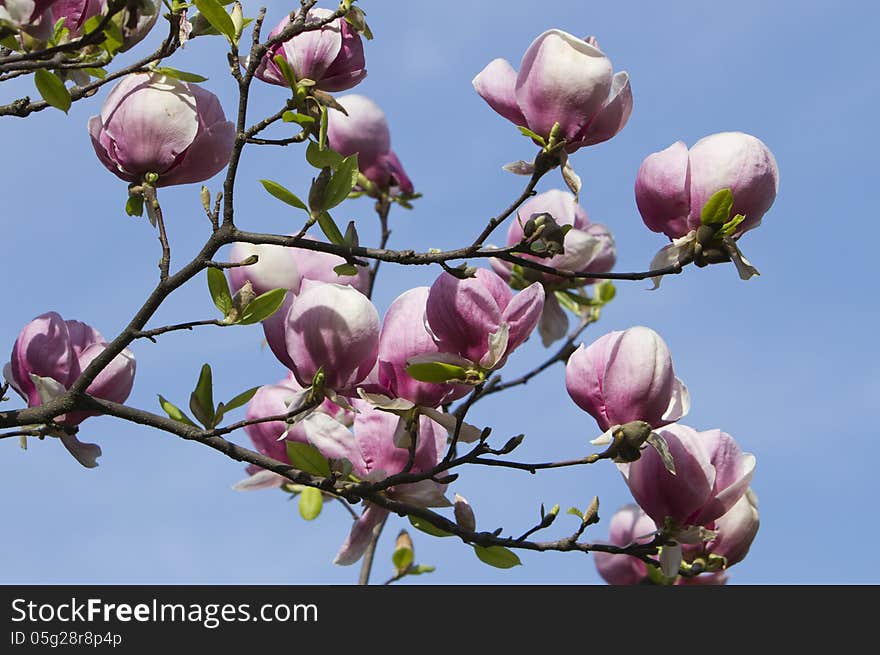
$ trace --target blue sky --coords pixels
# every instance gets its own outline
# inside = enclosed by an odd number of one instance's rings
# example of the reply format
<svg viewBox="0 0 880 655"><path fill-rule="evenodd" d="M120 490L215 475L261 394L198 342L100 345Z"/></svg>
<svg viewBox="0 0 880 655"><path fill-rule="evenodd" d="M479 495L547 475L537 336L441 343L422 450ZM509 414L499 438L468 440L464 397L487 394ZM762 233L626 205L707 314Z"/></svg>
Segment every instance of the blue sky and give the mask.
<svg viewBox="0 0 880 655"><path fill-rule="evenodd" d="M617 239L620 271L643 270L665 239L645 229L636 210L632 187L641 159L679 139L689 144L714 131L741 130L757 135L774 151L780 168L780 195L761 228L743 237L741 247L763 276L743 283L729 265L690 270L650 294L640 282L618 284L618 297L584 339L634 325L647 324L664 336L694 400L687 425L725 429L759 460L753 484L760 500L762 526L748 558L731 570L731 583L879 583L878 568L861 556L861 546L880 539L875 515L878 484L872 462L880 388L873 234L878 141L875 118L880 95L873 42L880 11L875 2L742 1L734 5L692 1L611 3L543 2L472 3L465 12L434 3L363 1L376 39L366 45L368 77L357 89L386 109L395 150L421 193L415 212L392 212L392 247L443 248L468 244L488 219L517 195L524 180L501 171L501 164L533 155L532 146L473 92L469 80L499 55L516 65L531 40L548 27L596 36L618 70L630 71L635 101L631 122L613 141L577 153L572 161L585 182L581 200L592 220L608 224ZM330 504L314 523L305 523L281 492L231 492L244 467L200 445L101 417L84 423L82 437L103 445L100 468L85 471L54 440L33 443L24 453L13 439L0 441L0 507L6 528L0 544L0 581L7 583L351 583L358 570L330 564L349 527L346 513ZM159 246L148 223L123 215L127 187L99 165L88 140L86 122L107 95L105 91L70 110L0 121L4 157L0 186L5 301L0 326L0 349L10 349L22 325L47 310L88 322L110 337L125 325L155 282ZM218 397L282 378L284 372L253 327L167 335L158 344L136 343L138 375L130 404L157 411L157 392L184 405L202 363L213 363ZM467 469L453 487L475 506L479 528L519 533L535 522L540 504L583 507L599 494L604 521L587 534L602 540L612 513L631 498L615 467L602 465L537 475ZM567 397L561 365L527 386L478 403L472 422L493 425L499 440L523 431L527 437L516 458L534 461L582 455L597 428ZM599 583L591 558L576 554L522 554L523 566L503 572L485 566L460 542L415 534L417 561L439 567L424 583ZM305 194L310 170L297 149L251 148L244 157L237 189L237 223L247 229L286 232L299 228L294 215L263 192L256 180L267 176ZM186 262L209 233L195 185L162 191L176 263ZM167 64L209 76L205 86L222 97L228 116L234 112L234 92L218 40L195 40ZM215 316L202 278L172 296L153 321L154 326ZM440 269L383 267L374 301L382 312L406 288L431 282ZM357 219L363 243L377 236L369 201L345 204L338 219ZM547 356L537 337L518 350L503 372L513 377ZM283 89L257 84L252 105L254 119L273 112L284 99ZM394 517L382 537L374 579L389 577L392 540L405 522ZM4 102L32 91L26 82L1 85ZM565 536L575 527L566 515L544 537ZM275 24L289 4L272 1L269 22ZM541 191L562 185L556 171L542 181Z"/></svg>

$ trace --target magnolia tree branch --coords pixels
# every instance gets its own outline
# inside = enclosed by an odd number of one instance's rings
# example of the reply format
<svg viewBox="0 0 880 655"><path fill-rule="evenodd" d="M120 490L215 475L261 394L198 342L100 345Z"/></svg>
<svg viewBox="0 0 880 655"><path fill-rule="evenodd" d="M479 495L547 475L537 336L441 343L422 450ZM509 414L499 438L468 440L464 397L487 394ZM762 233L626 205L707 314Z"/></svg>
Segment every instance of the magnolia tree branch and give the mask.
<svg viewBox="0 0 880 655"><path fill-rule="evenodd" d="M104 31L116 15L126 8L127 0L110 0L106 12L95 29L78 38L60 45L24 53L13 53L0 57L0 72L6 72L12 70L18 70L15 65L23 62L44 62L58 54L63 53L75 52L85 47L102 43L106 38ZM46 69L53 66L45 66Z"/></svg>
<svg viewBox="0 0 880 655"><path fill-rule="evenodd" d="M151 54L134 63L104 77L85 85L72 87L69 91L71 102L94 95L100 88L129 74L148 70L148 66L172 55L179 47L179 24L180 16L176 14L169 14L169 34L157 50ZM31 102L29 97L24 97L5 105L0 105L0 117L9 115L24 118L33 113L41 111L51 106L46 101Z"/></svg>
<svg viewBox="0 0 880 655"><path fill-rule="evenodd" d="M656 554L659 543L633 544L624 547L578 541L588 517L584 519L576 532L557 541L533 542L518 538L500 536L501 530L493 532L477 532L464 529L453 521L432 510L391 498L383 491L386 481L375 484L341 482L338 478L317 476L299 470L294 467L228 441L218 434L229 430L204 430L164 417L116 403L85 395L81 397L82 407L174 434L185 439L199 442L237 461L253 464L275 473L296 484L317 488L352 503L367 501L401 516L410 516L425 520L436 528L459 537L464 542L484 547L501 546L506 548L539 551L580 552L584 553L601 552L631 555L656 565L651 556Z"/></svg>

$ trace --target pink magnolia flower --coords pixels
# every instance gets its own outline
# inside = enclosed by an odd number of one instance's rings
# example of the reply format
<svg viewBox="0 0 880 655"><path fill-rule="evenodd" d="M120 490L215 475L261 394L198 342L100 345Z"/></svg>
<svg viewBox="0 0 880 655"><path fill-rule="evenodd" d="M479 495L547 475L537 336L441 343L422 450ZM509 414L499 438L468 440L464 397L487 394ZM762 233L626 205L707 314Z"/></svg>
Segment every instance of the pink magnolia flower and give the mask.
<svg viewBox="0 0 880 655"><path fill-rule="evenodd" d="M235 243L230 250L230 261L242 262L252 255L258 255L257 264L229 269L229 281L232 292L237 292L246 282L250 282L255 293L260 294L276 288L285 288L289 291L281 308L262 323L266 340L273 353L287 368L292 369L293 365L288 354L285 333L286 318L295 297L300 291L303 279L351 286L362 293L366 293L369 287L369 269L359 267L356 276L339 276L333 269L344 262L343 258L333 254L304 249L270 245L255 245L244 243Z"/></svg>
<svg viewBox="0 0 880 655"><path fill-rule="evenodd" d="M573 194L560 190L551 190L536 196L524 204L519 212L519 219L512 222L508 231L506 245L510 246L522 242L525 236L523 225L528 219L541 214L550 214L557 224L573 226L564 237L564 252L548 259L526 254L519 255L557 269L578 272L605 273L612 269L616 261L616 250L613 237L606 226L591 222ZM545 302L538 328L544 345L548 346L566 335L569 322L553 291L557 289L572 288L594 283L589 279L576 280L529 270L527 274L530 279L540 281L545 289ZM490 262L493 270L506 280L510 280L512 263L493 258Z"/></svg>
<svg viewBox="0 0 880 655"><path fill-rule="evenodd" d="M208 179L225 167L230 157L235 131L234 125L226 119L217 97L195 84L183 82L156 74L139 73L126 76L110 93L99 116L92 117L88 124L93 146L100 160L111 172L127 182L141 183L148 173L156 173L159 177L155 187L198 182Z"/></svg>
<svg viewBox="0 0 880 655"><path fill-rule="evenodd" d="M371 100L361 95L351 94L338 99L339 104L343 106L346 112L330 111L328 115L328 143L336 151L346 157L357 153L359 168L365 177L382 189L396 187L409 194L414 191L413 185L397 156L391 148L390 133L383 111Z"/></svg>
<svg viewBox="0 0 880 655"><path fill-rule="evenodd" d="M434 407L462 397L471 391L470 386L457 384L434 384L415 380L406 371L408 360L415 356L438 353L439 349L425 326L425 312L430 289L426 287L417 287L402 294L391 304L385 316L380 335L378 357L378 383L392 398L403 398L419 405Z"/></svg>
<svg viewBox="0 0 880 655"><path fill-rule="evenodd" d="M7 23L15 28L25 28L40 27L50 32L52 16L51 7L60 0L0 0L0 20ZM48 20L42 20L45 14Z"/></svg>
<svg viewBox="0 0 880 655"><path fill-rule="evenodd" d="M657 529L654 523L639 506L631 504L619 509L610 520L608 544L623 547L633 543L650 543ZM594 560L599 574L609 585L638 585L647 575L647 565L637 558L628 555L594 552Z"/></svg>
<svg viewBox="0 0 880 655"><path fill-rule="evenodd" d="M473 85L478 94L497 112L518 126L525 127L544 138L548 137L555 123L560 125L560 137L567 139L569 152L610 139L622 129L632 112L632 95L627 72L613 74L610 60L599 48L595 38L580 39L562 30L550 29L536 38L525 53L517 73L505 59L495 59L474 78Z"/></svg>
<svg viewBox="0 0 880 655"><path fill-rule="evenodd" d="M707 200L718 191L728 188L733 192L734 203L731 215L743 214L746 218L738 227L736 236L757 227L774 202L778 188L778 169L774 156L764 143L755 137L741 132L724 132L705 137L697 142L690 150L680 141L661 151L648 156L641 165L637 175L635 193L638 208L647 227L653 231L663 233L671 239L681 238L699 227L702 210Z"/></svg>
<svg viewBox="0 0 880 655"><path fill-rule="evenodd" d="M66 321L57 313L49 312L34 319L23 328L12 349L11 360L4 368L4 376L11 387L25 399L29 407L39 406L64 394L94 359L104 351L108 343L97 330L79 321ZM116 356L91 383L85 391L91 396L119 403L125 402L133 386L136 366L133 354L126 349ZM87 467L97 466L96 459L101 453L99 445L82 443L73 435L65 435L60 438L64 445L79 462ZM96 413L79 411L54 418L55 423L74 426Z"/></svg>
<svg viewBox="0 0 880 655"><path fill-rule="evenodd" d="M286 318L285 333L288 356L293 365L291 369L299 383L305 387L310 386L318 369L323 369L325 387L335 392L349 392L370 373L377 361L379 336L379 318L376 309L367 297L352 287L306 280L299 295L294 298Z"/></svg>
<svg viewBox="0 0 880 655"><path fill-rule="evenodd" d="M717 429L700 432L679 423L657 430L667 444L675 466L675 475L669 472L653 447L644 450L639 460L618 466L635 500L659 527L669 519L678 529L690 526L707 526L731 510L747 491L753 475L756 461L754 455L742 452L731 436Z"/></svg>
<svg viewBox="0 0 880 655"><path fill-rule="evenodd" d="M157 0L139 0L136 4L135 10L138 14L132 23L130 8L125 8L116 15L113 20L120 28L124 39L124 45L121 50L125 51L143 39L158 20L161 2ZM53 16L55 21L65 18L64 26L69 30L71 38L77 38L82 35L85 23L91 18L106 13L108 0L57 0L53 6Z"/></svg>
<svg viewBox="0 0 880 655"><path fill-rule="evenodd" d="M288 87L288 83L275 60L278 55L283 57L297 82L306 78L314 81L316 88L329 92L339 92L352 88L366 77L364 53L361 37L347 22L340 18L333 21L319 29L302 32L289 40L272 46L261 62L256 72L257 77L265 82ZM307 13L306 24L314 23L327 18L333 12L327 9L313 8ZM291 21L288 14L270 34L270 38L278 35Z"/></svg>
<svg viewBox="0 0 880 655"><path fill-rule="evenodd" d="M426 321L440 352L463 358L475 365L488 370L502 367L508 355L527 339L539 320L544 302L544 288L536 283L515 295L497 274L487 269L478 269L474 277L461 280L445 272L438 277L430 289L427 300L425 313Z"/></svg>
<svg viewBox="0 0 880 655"><path fill-rule="evenodd" d="M362 480L377 481L404 471L409 459L409 449L394 446L394 434L399 428L400 419L393 414L376 409L366 401L354 400L352 404L357 411L353 426L353 433L340 423L325 415L314 414L303 422L309 441L330 460L346 459L351 463L354 474ZM355 523L350 534L334 560L335 564L350 565L360 558L368 545L374 528L387 517L387 510L367 502L363 514ZM446 446L446 430L426 417L420 417L414 462L410 472L419 473L432 470L442 459ZM396 485L386 492L392 498L424 507L442 507L451 505L444 495L446 486L428 479L420 482Z"/></svg>
<svg viewBox="0 0 880 655"><path fill-rule="evenodd" d="M749 488L744 495L723 515L707 526L711 530L717 533L716 537L710 541L695 547L684 547L685 559L692 560L698 556L709 554L720 556L726 558L726 568L732 566L743 560L747 554L757 534L760 525L758 509L758 500L756 494Z"/></svg>
<svg viewBox="0 0 880 655"><path fill-rule="evenodd" d="M638 326L627 330L608 333L588 346L582 345L571 355L566 366L566 387L570 396L578 406L591 415L603 431L633 421L644 421L656 428L672 423L688 413L690 405L690 398L686 387L674 374L671 356L665 343L657 333L649 328Z"/></svg>
<svg viewBox="0 0 880 655"><path fill-rule="evenodd" d="M285 415L297 408L302 401L304 389L291 374L276 384L261 386L247 405L246 420L253 420ZM286 446L287 441L309 443L302 421L292 425L280 420L248 424L244 429L257 451L262 454L284 463L290 464ZM283 477L254 465L249 465L246 470L250 474L249 478L235 485L236 490L252 490L279 486L285 481ZM354 419L354 413L342 408L326 399L316 410L349 426Z"/></svg>

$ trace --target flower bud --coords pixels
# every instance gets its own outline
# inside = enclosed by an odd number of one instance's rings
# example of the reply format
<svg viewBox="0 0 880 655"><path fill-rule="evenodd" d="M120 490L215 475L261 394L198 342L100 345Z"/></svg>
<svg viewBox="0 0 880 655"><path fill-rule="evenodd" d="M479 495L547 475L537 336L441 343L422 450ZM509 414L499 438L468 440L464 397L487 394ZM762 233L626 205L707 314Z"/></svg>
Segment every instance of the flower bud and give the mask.
<svg viewBox="0 0 880 655"><path fill-rule="evenodd" d="M12 388L24 398L30 408L41 405L64 393L96 357L104 351L108 343L99 332L86 324L78 321L66 321L54 311L36 318L23 328L12 349L11 360L4 368L4 376ZM132 390L136 369L135 356L126 348L110 362L87 387L86 393L94 397L118 403L124 403ZM73 434L61 437L65 447L86 467L98 466L94 459L101 454L98 445L80 443ZM78 411L54 418L54 422L74 427L97 412Z"/></svg>
<svg viewBox="0 0 880 655"><path fill-rule="evenodd" d="M467 499L456 493L454 501L454 511L455 521L461 529L471 532L476 531L476 524L475 515L473 510Z"/></svg>
<svg viewBox="0 0 880 655"><path fill-rule="evenodd" d="M645 449L639 461L618 465L636 501L658 526L669 520L681 529L687 526L706 526L729 511L747 491L754 472L755 456L742 452L731 436L717 429L700 432L680 424L673 424L657 431L666 442L675 466L675 475L669 472L657 452L652 448Z"/></svg>
<svg viewBox="0 0 880 655"><path fill-rule="evenodd" d="M229 256L231 262L242 262L255 255L259 258L256 263L246 266L240 266L229 269L230 286L233 293L243 287L246 282L250 282L255 293L259 295L276 288L284 288L298 292L301 282L301 276L297 263L297 249L274 245L258 245L239 242L232 245Z"/></svg>
<svg viewBox="0 0 880 655"><path fill-rule="evenodd" d="M516 296L498 275L487 269L478 269L473 278L459 279L445 272L438 277L430 289L426 305L426 320L440 352L460 356L485 369L494 369L503 366L507 356L527 339L539 320L544 302L544 290L540 284L533 284Z"/></svg>
<svg viewBox="0 0 880 655"><path fill-rule="evenodd" d="M127 182L141 183L150 172L159 176L154 186L164 186L204 181L220 171L228 163L234 140L235 126L226 119L217 97L195 84L183 82L157 74L139 73L126 76L110 93L99 116L92 117L89 122L89 132L98 158L111 172Z"/></svg>
<svg viewBox="0 0 880 655"><path fill-rule="evenodd" d="M657 529L654 523L640 507L631 504L623 507L616 512L610 521L608 543L617 546L624 547L633 543L650 543ZM599 574L609 585L633 585L638 584L648 575L645 563L635 557L629 555L594 552L594 559Z"/></svg>
<svg viewBox="0 0 880 655"><path fill-rule="evenodd" d="M282 56L296 81L307 79L314 81L317 89L328 92L344 91L357 85L366 75L363 45L360 35L340 17L318 29L303 32L284 42L276 44L270 48L257 69L256 76L266 82L282 86L289 85L274 58ZM312 8L306 18L306 24L312 24L327 18L333 11L321 8ZM270 38L277 36L290 23L290 16L286 16L270 34Z"/></svg>
<svg viewBox="0 0 880 655"><path fill-rule="evenodd" d="M677 420L688 413L690 400L686 387L674 374L671 356L665 343L659 335L649 328L639 326L621 332L617 331L604 335L588 346L582 345L571 355L566 366L566 387L572 400L595 419L602 430L633 421L644 421L656 428Z"/></svg>
<svg viewBox="0 0 880 655"><path fill-rule="evenodd" d="M408 360L415 356L440 352L425 326L425 312L429 291L429 287L417 287L404 293L393 302L385 315L379 340L378 369L378 381L392 397L406 399L418 405L433 407L455 400L470 392L468 385L434 384L415 380L406 371Z"/></svg>
<svg viewBox="0 0 880 655"><path fill-rule="evenodd" d="M359 168L366 178L382 189L396 187L407 193L412 193L415 188L403 168L397 156L391 149L390 133L383 111L371 100L361 95L351 94L338 98L338 103L344 107L346 114L332 109L328 114L328 144L336 151L346 157L357 153Z"/></svg>
<svg viewBox="0 0 880 655"><path fill-rule="evenodd" d="M663 233L671 239L681 238L701 226L701 214L706 201L715 193L726 188L732 191L734 201L730 218L740 213L746 217L733 235L737 237L760 224L763 216L773 204L778 188L778 169L774 156L764 143L755 137L741 132L725 132L711 135L700 140L690 150L680 141L661 151L648 156L643 162L637 175L635 190L637 205L647 227L653 231Z"/></svg>
<svg viewBox="0 0 880 655"><path fill-rule="evenodd" d="M344 259L336 255L302 248L281 248L291 258L289 262L280 251L273 251L270 260L271 272L263 269L259 263L246 268L242 276L229 276L234 291L237 284L243 284L244 279L256 278L257 283L264 286L271 281L284 284L276 288L288 288L290 292L279 310L263 322L263 326L266 340L273 353L287 368L292 369L293 364L288 355L285 334L286 317L295 296L301 289L301 280L305 279L351 286L364 294L369 288L369 274L366 268L359 267L357 276L339 276L333 269L340 264L344 263ZM252 252L245 248L237 252L245 253ZM298 274L299 282L294 271L294 267ZM307 236L307 240L315 240ZM252 273L248 273L252 269L256 270Z"/></svg>
<svg viewBox="0 0 880 655"><path fill-rule="evenodd" d="M285 440L303 443L309 443L302 422L290 425L283 421L268 421L245 426L245 431L258 452L281 462L289 463ZM296 409L297 398L303 390L292 375L275 384L261 386L248 404L246 412L246 420L254 420L272 416L282 416ZM351 423L354 414L339 407L326 399L316 410L344 423ZM278 440L286 433L285 439Z"/></svg>
<svg viewBox="0 0 880 655"><path fill-rule="evenodd" d="M555 125L559 124L558 135L566 140L568 152L608 140L620 131L626 123L632 110L632 97L628 75L624 72L613 74L611 62L599 49L594 39L583 40L556 28L542 33L527 49L517 73L506 60L495 59L473 79L473 85L478 94L497 112L518 126L526 127L545 139L549 138Z"/></svg>
<svg viewBox="0 0 880 655"><path fill-rule="evenodd" d="M508 231L506 245L514 245L533 235L538 227L534 219L543 214L549 214L559 226L572 226L565 235L563 243L563 252L547 259L524 253L519 256L562 270L577 272L606 273L612 269L616 261L616 252L614 239L607 227L597 223L591 223L586 213L571 193L560 190L551 190L536 196L524 204L518 213L520 217L530 217L522 226L519 219L512 222ZM545 347L564 337L568 330L569 321L552 291L558 289L575 288L591 284L596 281L588 278L574 279L528 270L526 274L544 285L546 297L542 315L538 327ZM493 269L505 280L510 280L512 264L495 258L489 260ZM537 238L547 239L542 232Z"/></svg>
<svg viewBox="0 0 880 655"><path fill-rule="evenodd" d="M743 560L749 551L750 547L756 536L760 525L758 509L758 500L756 494L749 488L732 508L716 520L709 528L718 534L713 540L703 545L705 552L712 555L725 557L727 568Z"/></svg>
<svg viewBox="0 0 880 655"><path fill-rule="evenodd" d="M43 33L51 34L52 22L52 6L60 0L0 0L0 23L4 22L15 29L25 28L29 31L37 27Z"/></svg>
<svg viewBox="0 0 880 655"><path fill-rule="evenodd" d="M300 384L308 388L319 368L324 370L326 388L336 391L349 390L366 378L376 364L379 338L379 318L376 309L366 296L349 286L305 281L300 294L293 301L286 318L285 335L288 356L293 365L292 370Z"/></svg>

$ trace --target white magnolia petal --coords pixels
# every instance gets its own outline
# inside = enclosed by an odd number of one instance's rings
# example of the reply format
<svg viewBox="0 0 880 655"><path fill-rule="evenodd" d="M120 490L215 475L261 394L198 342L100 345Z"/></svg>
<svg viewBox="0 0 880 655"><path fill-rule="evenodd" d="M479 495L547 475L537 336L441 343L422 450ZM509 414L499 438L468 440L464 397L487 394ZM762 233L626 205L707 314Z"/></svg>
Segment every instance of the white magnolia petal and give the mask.
<svg viewBox="0 0 880 655"><path fill-rule="evenodd" d="M361 399L379 409L390 411L406 411L416 406L410 401L403 398L399 398L393 399L383 394L366 392L362 388L358 388L357 391Z"/></svg>
<svg viewBox="0 0 880 655"><path fill-rule="evenodd" d="M597 446L605 446L610 445L613 441L613 432L621 426L619 425L612 426L598 437L590 441L590 444Z"/></svg>
<svg viewBox="0 0 880 655"><path fill-rule="evenodd" d="M582 181L571 165L569 161L566 161L564 165L562 166L561 171L564 181L575 197L575 201L577 202L580 191L582 187Z"/></svg>
<svg viewBox="0 0 880 655"><path fill-rule="evenodd" d="M672 394L669 405L662 416L662 420L672 422L677 421L688 414L691 406L691 401L689 392L686 386L680 379L676 377Z"/></svg>
<svg viewBox="0 0 880 655"><path fill-rule="evenodd" d="M53 378L37 376L31 372L30 377L36 388L42 404L46 404L66 393L66 388L60 383Z"/></svg>
<svg viewBox="0 0 880 655"><path fill-rule="evenodd" d="M98 466L97 458L101 456L102 452L100 446L95 444L81 442L76 436L64 433L60 438L63 444L70 454L81 464L87 468L94 468Z"/></svg>
<svg viewBox="0 0 880 655"><path fill-rule="evenodd" d="M279 488L283 483L285 478L271 471L263 469L244 479L231 486L234 491L252 491L273 488Z"/></svg>
<svg viewBox="0 0 880 655"><path fill-rule="evenodd" d="M696 231L691 231L687 235L674 240L669 244L661 249L654 257L649 266L649 270L655 270L680 263L683 254L687 253L692 249L696 239ZM662 276L651 277L654 286L650 290L655 290L659 288Z"/></svg>
<svg viewBox="0 0 880 655"><path fill-rule="evenodd" d="M534 163L521 160L520 160L503 165L502 169L508 172L518 175L532 175L535 170Z"/></svg>
<svg viewBox="0 0 880 655"><path fill-rule="evenodd" d="M432 408L421 408L420 412L446 429L450 437L454 434L457 421L456 417L450 414L441 412ZM465 443L471 443L478 440L482 434L482 430L463 421L459 434L459 441Z"/></svg>
<svg viewBox="0 0 880 655"><path fill-rule="evenodd" d="M481 359L479 363L482 368L487 369L493 369L501 360L504 356L507 350L509 338L509 326L506 322L501 324L497 331L489 334L488 339L488 348L487 352Z"/></svg>
<svg viewBox="0 0 880 655"><path fill-rule="evenodd" d="M402 417L398 419L392 439L394 445L398 448L409 449L412 445L412 434L407 428L407 422Z"/></svg>
<svg viewBox="0 0 880 655"><path fill-rule="evenodd" d="M399 485L395 486L392 494L394 498L403 502L423 507L448 507L453 505L445 495L446 485L437 483L432 480L422 480L418 482Z"/></svg>
<svg viewBox="0 0 880 655"><path fill-rule="evenodd" d="M677 576L682 559L682 548L680 544L676 543L673 545L665 545L661 548L660 557L661 571L665 577L670 578Z"/></svg>

